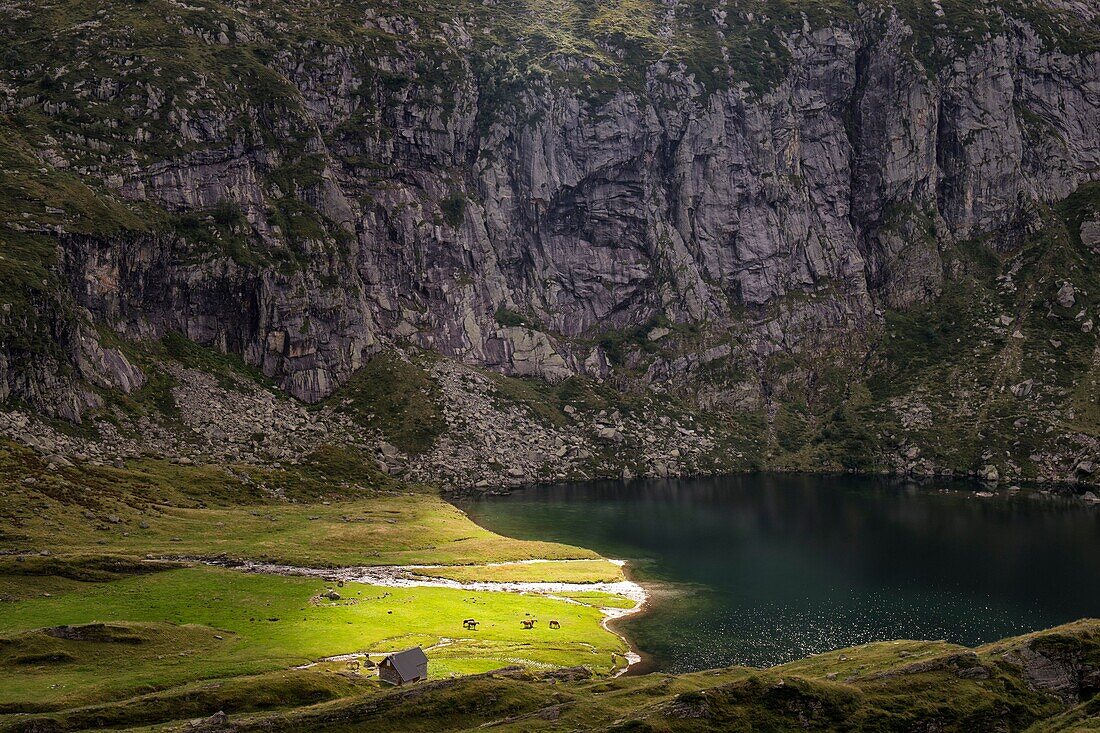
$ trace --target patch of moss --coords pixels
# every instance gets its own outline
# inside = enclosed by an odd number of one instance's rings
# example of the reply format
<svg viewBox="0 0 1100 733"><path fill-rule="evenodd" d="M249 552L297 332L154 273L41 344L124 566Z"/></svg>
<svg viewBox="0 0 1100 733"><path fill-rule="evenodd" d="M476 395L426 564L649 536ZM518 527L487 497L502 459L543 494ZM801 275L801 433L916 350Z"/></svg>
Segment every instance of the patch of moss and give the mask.
<svg viewBox="0 0 1100 733"><path fill-rule="evenodd" d="M440 209L443 215L444 220L451 228L456 229L461 225L465 217L465 212L467 201L466 197L461 193L456 192L443 199L440 203Z"/></svg>
<svg viewBox="0 0 1100 733"><path fill-rule="evenodd" d="M497 324L506 327L522 327L524 326L537 328L537 322L514 310L508 308L502 305L498 307L494 316Z"/></svg>
<svg viewBox="0 0 1100 733"><path fill-rule="evenodd" d="M352 415L363 426L379 429L391 443L407 453L415 454L427 451L435 440L446 428L440 403L439 389L426 370L414 362L402 360L395 352L382 352L374 357L349 379L347 383L330 398L330 403Z"/></svg>

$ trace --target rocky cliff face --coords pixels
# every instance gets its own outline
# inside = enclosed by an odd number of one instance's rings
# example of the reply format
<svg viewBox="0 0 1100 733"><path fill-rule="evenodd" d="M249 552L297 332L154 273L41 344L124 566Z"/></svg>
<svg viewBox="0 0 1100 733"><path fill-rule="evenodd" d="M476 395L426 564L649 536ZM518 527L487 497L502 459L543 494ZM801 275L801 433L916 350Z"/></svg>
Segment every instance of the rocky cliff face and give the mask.
<svg viewBox="0 0 1100 733"><path fill-rule="evenodd" d="M444 3L430 10L399 3L353 3L338 10L250 3L106 5L99 10L7 0L3 8L29 29L8 55L0 83L8 159L24 164L28 183L8 193L37 203L9 205L8 229L37 239L57 313L42 325L27 315L43 308L13 300L6 330L32 329L61 346L45 363L39 349L6 341L0 359L1 393L74 419L99 400L84 384L128 391L142 384L141 370L96 334L92 324L130 340L175 333L242 357L302 401L320 401L387 344L410 344L515 375L619 377L671 389L717 362L742 376L695 392L700 402L759 409L775 388L766 371L777 356L865 352L886 310L904 310L935 300L953 274L948 253L964 241L995 251L1011 249L1043 203L1060 200L1100 174L1100 32L1089 7L944 2L804 3L621 0L593 6L558 0L490 4ZM34 185L55 174L80 191L59 204ZM125 210L107 227L69 198Z"/></svg>

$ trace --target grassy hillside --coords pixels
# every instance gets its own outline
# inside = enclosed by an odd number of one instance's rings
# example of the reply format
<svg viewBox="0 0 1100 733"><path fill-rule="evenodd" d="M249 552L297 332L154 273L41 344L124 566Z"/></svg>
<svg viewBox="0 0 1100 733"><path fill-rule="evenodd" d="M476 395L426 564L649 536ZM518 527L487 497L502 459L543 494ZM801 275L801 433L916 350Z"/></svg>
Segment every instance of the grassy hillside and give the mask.
<svg viewBox="0 0 1100 733"><path fill-rule="evenodd" d="M191 707L201 712L207 700L228 700L244 709L310 702L378 687L364 677L331 677L347 669L343 660L300 672L292 668L339 654L378 654L415 645L432 646L433 678L474 673L516 664L533 668L583 664L603 674L623 665L624 642L601 626L603 606L622 606L624 599L595 590L571 598L435 587L379 587L361 583L250 573L178 560L263 560L314 568L415 563L442 566L417 573L465 581L592 582L622 580L620 569L587 550L553 543L512 540L481 529L430 490L379 478L373 489L364 485L376 470L345 455L340 463L330 455L286 469L249 466L189 466L154 460L134 461L122 467L49 464L34 452L6 441L0 448L0 512L3 549L0 568L0 729L20 726L18 713L66 710L95 703L117 703L114 709L66 714L76 728L117 716L135 722ZM526 617L542 619L533 631L520 628ZM464 629L462 620L473 617L481 623L475 631ZM548 629L548 619L560 621L561 629ZM538 557L552 562L513 564ZM211 685L194 687L201 680L221 680Z"/></svg>
<svg viewBox="0 0 1100 733"><path fill-rule="evenodd" d="M123 700L150 689L169 689L197 680L226 678L292 668L331 656L367 652L374 655L420 645L431 649L433 678L474 673L516 664L532 667L584 665L606 674L624 650L621 640L598 626L602 616L596 607L535 596L438 588L382 588L351 582L338 587L339 600L330 600L321 594L337 586L317 579L266 576L221 569L195 567L143 574L8 603L0 630L5 655L0 665L0 675L6 682L0 695L0 712L62 709L111 700ZM106 638L60 639L50 627L85 625L107 619ZM550 630L545 622L527 632L518 622L527 616L558 620L563 628ZM481 624L476 632L464 631L461 620L475 616ZM23 587L33 590L37 576L20 576Z"/></svg>
<svg viewBox="0 0 1100 733"><path fill-rule="evenodd" d="M146 555L248 559L316 567L348 565L423 564L462 564L547 558L560 559L596 557L591 551L551 543L510 540L480 528L429 490L409 491L395 486L387 490L346 489L321 472L310 476L310 469L276 472L251 466L181 466L162 461L139 461L125 468L74 466L51 471L39 456L10 442L0 445L0 460L14 471L0 481L0 517L4 517L3 540L9 551L33 552L43 549L78 555L101 553L108 547L111 554L140 558Z"/></svg>
<svg viewBox="0 0 1100 733"><path fill-rule="evenodd" d="M417 574L463 581L615 581L620 569L582 548L513 540L480 529L433 493L378 476L372 489L354 480L351 459L263 469L248 465L194 466L144 459L119 467L49 464L31 451L7 442L0 453L0 510L5 551L0 561L0 731L189 726L190 719L227 713L234 730L347 730L378 726L407 730L470 730L484 725L505 730L915 730L1085 730L1095 719L1093 696L1100 692L1100 622L1088 621L971 650L942 642L890 641L827 653L767 670L736 668L676 676L607 677L624 664L625 643L601 626L601 607L629 607L631 601L596 590L546 595L435 587L398 588L257 573L172 560L182 554L217 559L262 559L313 566L418 563ZM416 644L430 649L432 682L396 691L381 688L370 669L351 670L342 654L377 661L382 653ZM533 631L520 628L520 620L540 619ZM476 632L462 627L470 616L481 622ZM532 558L557 560L516 564Z"/></svg>
<svg viewBox="0 0 1100 733"><path fill-rule="evenodd" d="M875 731L1054 730L1065 721L1077 721L1085 729L1090 702L1075 706L1077 694L1060 700L1049 680L1035 684L1031 664L1038 655L1070 678L1077 674L1095 675L1100 638L1095 620L969 650L937 642L886 642L843 650L765 670L735 668L672 677L661 675L562 684L554 675L499 674L435 685L430 692L391 694L368 705L358 701L337 702L298 712L243 719L237 723L240 730L266 729L295 730L321 725L338 730L364 725L403 724L407 730L469 730L485 723L494 730L737 731L764 730ZM1095 681L1079 692L1087 701L1096 691Z"/></svg>
<svg viewBox="0 0 1100 733"><path fill-rule="evenodd" d="M1096 730L1097 671L1100 667L1100 621L1082 621L1045 632L1009 639L972 650L939 642L901 641L878 643L838 651L768 669L732 668L675 676L657 674L596 680L580 668L543 672L512 669L421 684L408 689L383 690L355 676L317 669L249 675L199 686L183 686L118 702L22 717L0 717L0 730L73 729L99 724L122 727L176 719L167 729L182 730L194 725L181 719L228 711L228 721L217 715L210 724L234 730L360 730L366 727L415 731L506 730L647 731L772 730L854 731L971 730L1031 731ZM140 639L149 627L133 626L88 630L83 633ZM53 642L54 656L77 651L91 642ZM189 647L203 644L201 633L181 628ZM227 637L212 644L238 645L237 638ZM25 636L15 643L27 646L35 642Z"/></svg>

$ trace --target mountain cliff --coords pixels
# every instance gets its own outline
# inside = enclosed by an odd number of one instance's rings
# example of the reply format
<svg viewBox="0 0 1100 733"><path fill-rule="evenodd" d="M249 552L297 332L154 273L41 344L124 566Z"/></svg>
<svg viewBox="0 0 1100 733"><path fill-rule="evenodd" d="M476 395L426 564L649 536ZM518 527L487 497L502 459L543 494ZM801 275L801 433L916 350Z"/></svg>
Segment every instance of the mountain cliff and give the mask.
<svg viewBox="0 0 1100 733"><path fill-rule="evenodd" d="M1100 16L1091 3L939 0L552 0L280 2L4 0L3 57L0 61L0 226L4 264L0 278L0 400L53 418L93 425L125 397L177 387L147 346L175 336L238 358L267 385L306 403L352 399L356 373L382 355L428 351L463 365L550 383L608 384L625 394L657 394L714 421L725 466L971 472L991 477L1092 480L1100 433L1096 307L1100 289ZM634 470L670 471L643 460Z"/></svg>

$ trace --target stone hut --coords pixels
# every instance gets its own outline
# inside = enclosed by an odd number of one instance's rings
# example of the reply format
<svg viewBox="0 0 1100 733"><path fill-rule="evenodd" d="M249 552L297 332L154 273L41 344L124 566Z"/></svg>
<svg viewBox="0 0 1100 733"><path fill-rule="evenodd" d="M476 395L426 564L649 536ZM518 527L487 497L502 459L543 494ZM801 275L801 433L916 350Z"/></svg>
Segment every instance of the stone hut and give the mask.
<svg viewBox="0 0 1100 733"><path fill-rule="evenodd" d="M386 656L378 666L380 681L395 685L399 685L410 682L422 681L427 679L428 658L419 646Z"/></svg>

